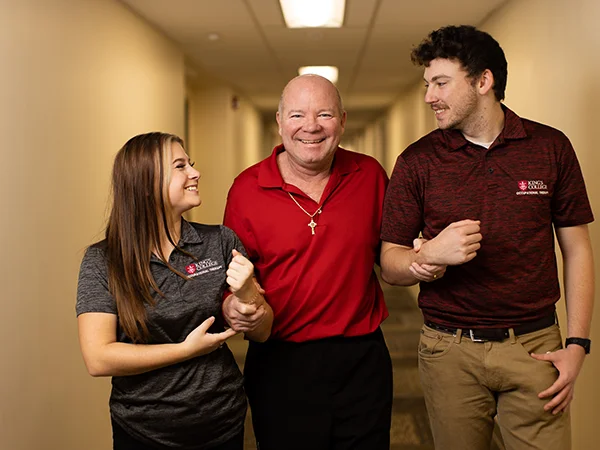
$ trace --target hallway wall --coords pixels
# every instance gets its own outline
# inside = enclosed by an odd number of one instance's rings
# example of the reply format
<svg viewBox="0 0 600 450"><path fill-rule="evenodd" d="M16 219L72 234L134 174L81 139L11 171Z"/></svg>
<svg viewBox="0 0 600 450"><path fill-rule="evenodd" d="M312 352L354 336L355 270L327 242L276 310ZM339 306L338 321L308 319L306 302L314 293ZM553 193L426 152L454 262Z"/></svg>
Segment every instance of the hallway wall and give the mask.
<svg viewBox="0 0 600 450"><path fill-rule="evenodd" d="M595 275L598 287L600 277L600 180L596 175L600 162L600 156L595 141L597 137L595 112L600 101L600 88L597 82L597 75L600 71L600 30L597 25L600 14L600 3L594 0L521 0L510 2L487 21L482 28L494 36L501 44L506 54L509 65L506 104L520 115L559 128L569 137L578 155L596 220L589 226L596 260ZM596 447L598 422L595 411L600 399L600 392L597 381L600 371L600 358L597 351L588 356L579 378L572 410L573 450L590 450ZM600 314L596 310L592 325L592 340L597 344L600 340ZM558 306L563 333L567 333L564 300Z"/></svg>
<svg viewBox="0 0 600 450"><path fill-rule="evenodd" d="M521 116L553 126L565 132L575 147L583 171L591 202L597 221L589 226L596 260L595 274L598 285L600 279L600 180L594 173L600 165L600 154L596 148L595 111L600 100L600 89L596 80L600 67L600 30L597 25L600 14L600 4L595 0L513 0L497 11L480 27L496 38L505 51L509 65L508 83L505 103ZM382 161L389 173L392 168L398 153L421 136L436 127L433 113L427 108L423 100L423 83L419 82L397 100L387 113L387 133L385 157ZM595 447L597 421L594 408L600 401L600 390L596 382L600 372L600 357L594 352L587 359L578 381L575 399L572 405L573 450L590 450ZM593 319L592 339L596 344L600 339L600 315L597 311ZM564 335L566 331L566 319L564 301L560 300L558 307Z"/></svg>
<svg viewBox="0 0 600 450"><path fill-rule="evenodd" d="M430 109L424 102L424 83L420 81L409 89L401 94L398 99L387 112L386 117L387 123L385 127L386 132L385 139L385 150L380 161L390 176L399 153L409 145L437 127L434 117Z"/></svg>
<svg viewBox="0 0 600 450"><path fill-rule="evenodd" d="M108 410L109 379L93 379L86 372L78 347L74 305L78 268L85 247L102 236L112 162L115 153L130 136L153 129L184 134L184 57L177 48L117 2L108 0L2 0L0 18L0 129L5 141L0 152L0 247L2 251L0 274L2 280L0 330L0 448L14 450L60 449L65 450L103 450L109 448L111 439Z"/></svg>
<svg viewBox="0 0 600 450"><path fill-rule="evenodd" d="M257 109L245 98L237 93L233 88L224 85L215 80L209 80L195 86L191 84L188 88L188 99L190 107L190 133L188 146L190 157L197 162L197 167L202 176L200 184L202 205L190 212L189 216L192 220L207 223L222 223L224 209L228 191L234 178L243 170L267 156L271 150L265 142L262 118Z"/></svg>

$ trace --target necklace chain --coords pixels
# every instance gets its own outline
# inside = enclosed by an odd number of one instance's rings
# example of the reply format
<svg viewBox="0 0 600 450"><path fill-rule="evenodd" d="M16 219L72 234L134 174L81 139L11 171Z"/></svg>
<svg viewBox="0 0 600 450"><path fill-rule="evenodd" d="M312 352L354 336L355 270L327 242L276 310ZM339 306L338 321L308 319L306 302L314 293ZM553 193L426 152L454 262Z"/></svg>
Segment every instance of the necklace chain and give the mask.
<svg viewBox="0 0 600 450"><path fill-rule="evenodd" d="M315 235L315 228L318 224L313 220L314 216L321 213L322 211L322 203L318 206L317 210L312 214L311 214L303 208L290 192L287 193L294 202L311 220L308 224L308 225L311 229L312 235Z"/></svg>
<svg viewBox="0 0 600 450"><path fill-rule="evenodd" d="M316 214L321 213L321 206L323 205L319 205L316 211L312 214L311 214L302 207L290 192L288 192L288 194L297 206L307 215L312 219Z"/></svg>

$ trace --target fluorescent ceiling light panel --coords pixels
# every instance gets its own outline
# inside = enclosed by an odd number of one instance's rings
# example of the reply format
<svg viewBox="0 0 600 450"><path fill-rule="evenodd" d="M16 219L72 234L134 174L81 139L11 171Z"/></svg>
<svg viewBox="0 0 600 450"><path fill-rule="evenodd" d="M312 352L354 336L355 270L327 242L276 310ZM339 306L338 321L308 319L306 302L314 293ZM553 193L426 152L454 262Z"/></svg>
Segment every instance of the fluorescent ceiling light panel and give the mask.
<svg viewBox="0 0 600 450"><path fill-rule="evenodd" d="M334 66L303 66L305 67L300 67L298 71L300 75L309 74L314 74L319 75L326 78L335 84L338 79L338 68Z"/></svg>
<svg viewBox="0 0 600 450"><path fill-rule="evenodd" d="M343 24L345 5L345 0L279 0L280 2L287 28L324 27L339 28Z"/></svg>

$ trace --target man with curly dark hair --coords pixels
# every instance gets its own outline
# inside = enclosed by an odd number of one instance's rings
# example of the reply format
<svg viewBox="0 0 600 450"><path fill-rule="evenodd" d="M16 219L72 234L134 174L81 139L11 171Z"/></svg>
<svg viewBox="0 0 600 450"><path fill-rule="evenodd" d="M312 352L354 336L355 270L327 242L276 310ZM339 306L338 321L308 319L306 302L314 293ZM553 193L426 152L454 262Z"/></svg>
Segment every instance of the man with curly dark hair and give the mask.
<svg viewBox="0 0 600 450"><path fill-rule="evenodd" d="M592 253L587 225L593 218L582 175L573 147L565 135L554 128L521 118L503 104L508 65L502 48L490 35L471 26L448 26L432 32L412 53L412 61L424 67L425 101L433 109L439 128L409 146L397 160L386 195L383 220L381 262L383 279L392 284L409 285L420 282L419 305L425 317L419 347L419 371L437 450L489 450L495 415L507 449L565 450L571 448L568 406L573 397L574 385L590 346L589 336L594 290ZM562 253L567 316L565 348L556 321L555 303L561 298L554 244L555 233Z"/></svg>

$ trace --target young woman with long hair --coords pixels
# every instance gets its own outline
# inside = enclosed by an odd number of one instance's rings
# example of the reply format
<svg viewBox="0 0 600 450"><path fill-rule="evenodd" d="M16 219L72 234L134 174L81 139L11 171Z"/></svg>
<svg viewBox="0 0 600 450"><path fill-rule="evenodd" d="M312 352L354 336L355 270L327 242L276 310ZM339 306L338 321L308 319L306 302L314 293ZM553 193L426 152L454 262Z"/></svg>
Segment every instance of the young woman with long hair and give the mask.
<svg viewBox="0 0 600 450"><path fill-rule="evenodd" d="M187 449L241 450L243 446L243 426L247 407L241 374L225 341L237 332L226 328L221 312L222 301L228 291L249 316L261 316L260 325L244 330L249 339L264 341L270 334L273 314L253 276L253 265L245 258L242 244L231 230L222 226L191 223L182 218L181 214L201 204L198 188L199 172L195 169L184 149L182 140L174 135L156 132L132 137L116 155L112 177L113 192L112 207L104 240L89 247L81 264L76 305L81 350L89 373L93 376L112 376L110 411L113 430L114 450Z"/></svg>

